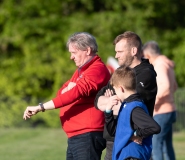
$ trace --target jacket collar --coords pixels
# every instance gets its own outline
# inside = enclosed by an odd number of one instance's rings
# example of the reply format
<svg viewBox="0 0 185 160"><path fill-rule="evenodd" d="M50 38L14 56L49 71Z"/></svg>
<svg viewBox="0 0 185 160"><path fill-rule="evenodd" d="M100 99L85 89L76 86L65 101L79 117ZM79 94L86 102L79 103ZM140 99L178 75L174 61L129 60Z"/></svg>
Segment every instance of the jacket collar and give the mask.
<svg viewBox="0 0 185 160"><path fill-rule="evenodd" d="M95 61L100 57L97 55L95 55L87 61L84 65L78 68L78 72L81 72L85 70Z"/></svg>

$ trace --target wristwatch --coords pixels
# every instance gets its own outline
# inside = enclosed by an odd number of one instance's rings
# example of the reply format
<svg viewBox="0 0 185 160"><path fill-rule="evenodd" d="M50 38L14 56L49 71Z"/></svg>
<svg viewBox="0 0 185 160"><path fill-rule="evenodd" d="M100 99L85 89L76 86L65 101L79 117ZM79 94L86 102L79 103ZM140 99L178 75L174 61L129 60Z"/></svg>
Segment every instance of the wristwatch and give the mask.
<svg viewBox="0 0 185 160"><path fill-rule="evenodd" d="M39 103L40 108L41 106L41 111L44 112L45 110L43 103Z"/></svg>

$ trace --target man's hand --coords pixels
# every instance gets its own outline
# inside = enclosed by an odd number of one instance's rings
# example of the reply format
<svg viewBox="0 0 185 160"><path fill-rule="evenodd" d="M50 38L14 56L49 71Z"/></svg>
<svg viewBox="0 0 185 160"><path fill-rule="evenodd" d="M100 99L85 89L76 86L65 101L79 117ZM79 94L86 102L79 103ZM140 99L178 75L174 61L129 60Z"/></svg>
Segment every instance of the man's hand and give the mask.
<svg viewBox="0 0 185 160"><path fill-rule="evenodd" d="M70 82L67 87L62 90L62 94L68 91L77 85L75 84L77 83L71 82Z"/></svg>
<svg viewBox="0 0 185 160"><path fill-rule="evenodd" d="M113 96L114 94L113 95L113 90L107 89L104 94L104 96L109 97Z"/></svg>
<svg viewBox="0 0 185 160"><path fill-rule="evenodd" d="M40 106L28 106L25 111L23 117L24 120L28 119L26 118L31 118L31 116L36 115L40 110L41 112L41 110Z"/></svg>
<svg viewBox="0 0 185 160"><path fill-rule="evenodd" d="M104 96L109 97L109 101L108 99L107 104L106 110L113 110L113 114L116 115L118 115L119 109L120 109L121 103L118 97L116 97L118 96L113 94L113 90L107 89L105 93L104 92Z"/></svg>
<svg viewBox="0 0 185 160"><path fill-rule="evenodd" d="M118 105L119 101L119 100L117 96L118 95L113 95L115 96L110 96L108 102L107 100L107 105L106 110L114 110L112 108L116 105Z"/></svg>
<svg viewBox="0 0 185 160"><path fill-rule="evenodd" d="M72 82L71 81L68 85L68 90L69 90L76 86L76 83Z"/></svg>
<svg viewBox="0 0 185 160"><path fill-rule="evenodd" d="M98 100L97 105L99 109L99 110L103 111L103 112L107 110L111 110L113 106L112 106L112 102L110 101L114 100L109 98L112 97L114 95L112 90L108 89L107 89L104 94L105 95L100 96ZM115 104L117 104L117 100L115 101L116 103ZM113 103L114 105L114 101Z"/></svg>
<svg viewBox="0 0 185 160"><path fill-rule="evenodd" d="M131 138L132 141L140 145L142 145L142 142L143 138L138 136L133 135Z"/></svg>

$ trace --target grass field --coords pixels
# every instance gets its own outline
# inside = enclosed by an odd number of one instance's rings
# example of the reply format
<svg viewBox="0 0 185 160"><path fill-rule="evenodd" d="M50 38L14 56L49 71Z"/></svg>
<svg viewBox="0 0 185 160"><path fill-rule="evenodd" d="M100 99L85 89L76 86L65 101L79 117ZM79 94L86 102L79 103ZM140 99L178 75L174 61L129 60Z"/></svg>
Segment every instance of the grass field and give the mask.
<svg viewBox="0 0 185 160"><path fill-rule="evenodd" d="M67 143L67 138L64 132L60 129L44 129L41 128L37 129L0 129L0 160L65 160L65 154ZM176 160L185 160L185 131L177 133L174 133L174 146L176 154ZM103 156L106 153L103 153L102 158Z"/></svg>

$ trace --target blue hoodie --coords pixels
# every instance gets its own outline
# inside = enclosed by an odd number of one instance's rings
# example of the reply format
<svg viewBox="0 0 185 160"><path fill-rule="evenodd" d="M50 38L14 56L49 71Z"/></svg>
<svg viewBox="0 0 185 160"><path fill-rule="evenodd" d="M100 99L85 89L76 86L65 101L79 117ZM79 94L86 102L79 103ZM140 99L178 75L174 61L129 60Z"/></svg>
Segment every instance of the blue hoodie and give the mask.
<svg viewBox="0 0 185 160"><path fill-rule="evenodd" d="M152 136L150 136L146 138L143 139L142 144L143 145L140 145L130 140L130 139L133 135L135 131L132 129L131 124L131 114L134 108L140 106L147 114L148 112L147 108L143 102L137 101L133 101L128 103L126 102L124 102L121 107L119 112L118 119L117 127L116 132L114 144L112 158L112 160L123 160L130 157L136 158L142 160L149 160L151 156L152 146Z"/></svg>

